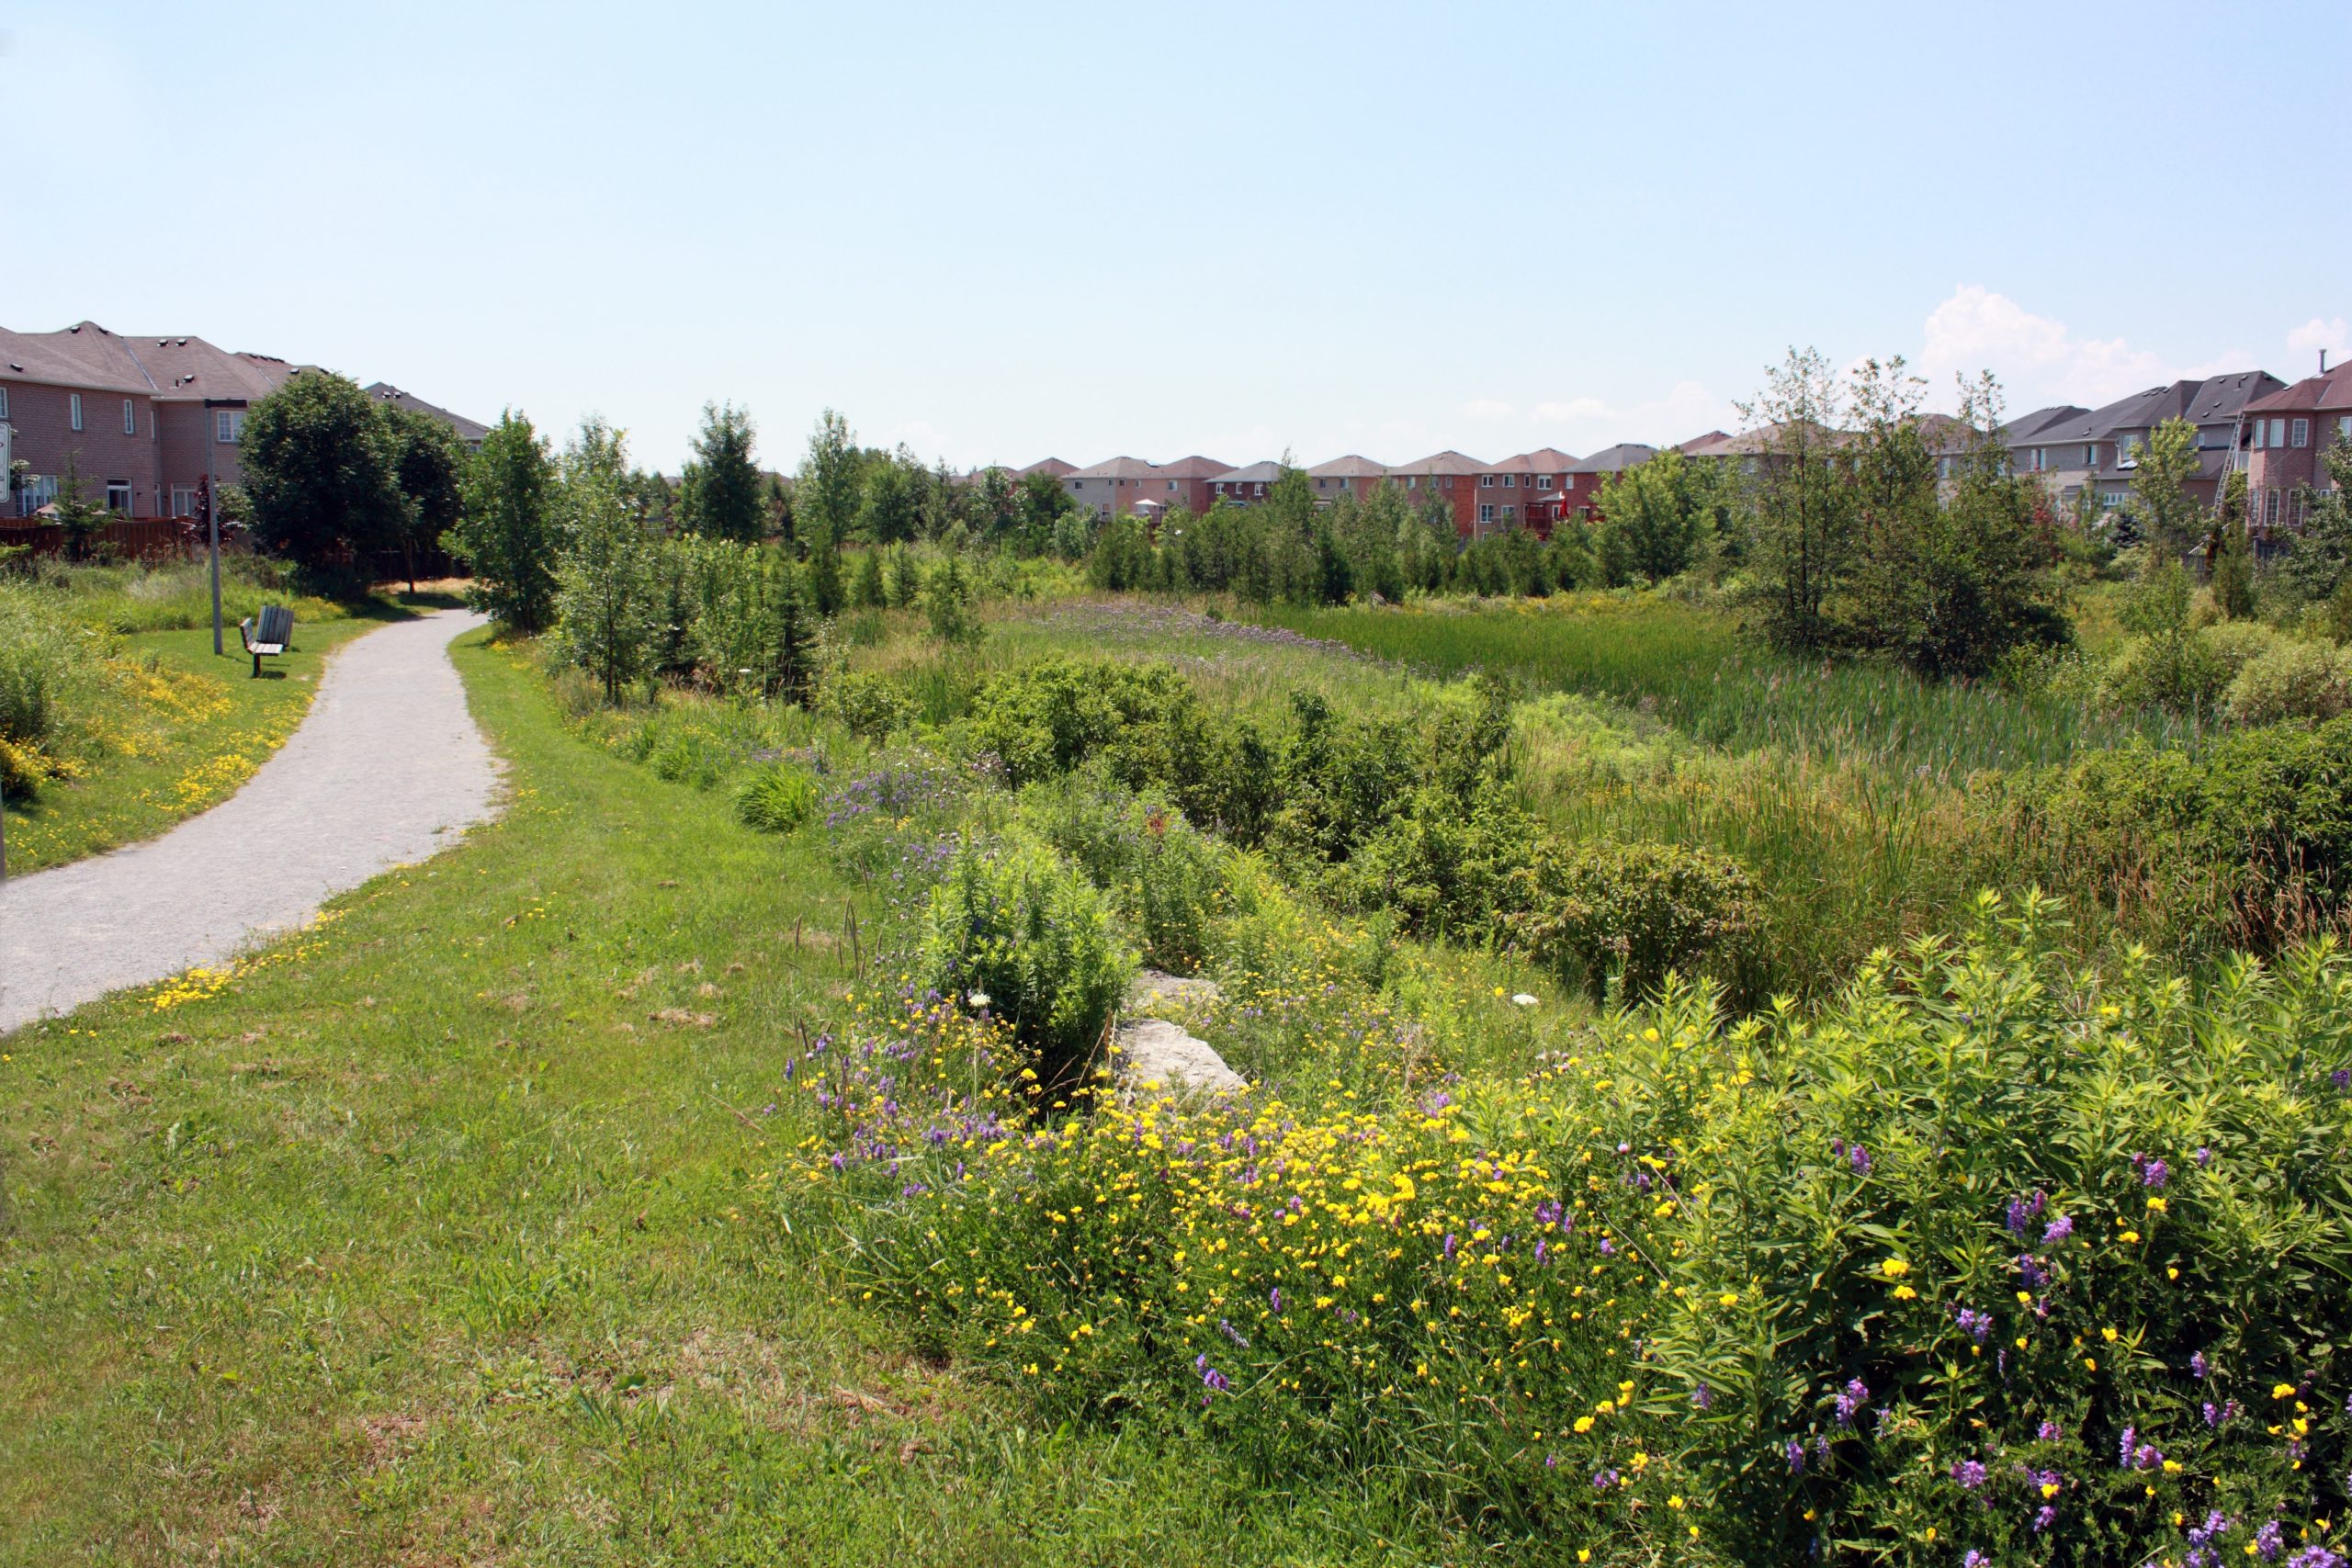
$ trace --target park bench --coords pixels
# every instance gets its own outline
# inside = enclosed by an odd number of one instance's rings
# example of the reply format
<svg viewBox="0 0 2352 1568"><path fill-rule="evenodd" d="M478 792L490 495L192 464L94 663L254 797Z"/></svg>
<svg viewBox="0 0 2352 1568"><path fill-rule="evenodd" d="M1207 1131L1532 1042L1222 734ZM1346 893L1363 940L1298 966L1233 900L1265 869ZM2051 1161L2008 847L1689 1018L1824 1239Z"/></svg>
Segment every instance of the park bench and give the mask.
<svg viewBox="0 0 2352 1568"><path fill-rule="evenodd" d="M245 651L253 658L253 678L259 678L263 656L282 656L290 641L294 620L291 611L282 606L264 606L257 620L249 617L240 621L239 631Z"/></svg>

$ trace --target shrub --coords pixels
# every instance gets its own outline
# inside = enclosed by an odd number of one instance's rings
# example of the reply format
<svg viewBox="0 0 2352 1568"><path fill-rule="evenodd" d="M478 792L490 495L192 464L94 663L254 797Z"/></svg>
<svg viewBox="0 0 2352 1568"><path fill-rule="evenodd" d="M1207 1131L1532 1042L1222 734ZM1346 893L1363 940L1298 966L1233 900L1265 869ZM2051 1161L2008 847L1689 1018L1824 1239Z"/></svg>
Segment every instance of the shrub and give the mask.
<svg viewBox="0 0 2352 1568"><path fill-rule="evenodd" d="M1209 951L1211 929L1226 891L1225 851L1193 827L1178 808L1155 792L1138 796L1098 773L1081 773L1063 781L1034 786L1023 795L1023 818L1112 899L1119 916L1136 939L1144 963L1174 974L1191 974L1199 967Z"/></svg>
<svg viewBox="0 0 2352 1568"><path fill-rule="evenodd" d="M753 769L737 786L734 800L737 816L746 825L764 833L790 833L813 816L820 797L816 783L804 770L786 764L773 764Z"/></svg>
<svg viewBox="0 0 2352 1568"><path fill-rule="evenodd" d="M1088 661L1057 658L1000 675L982 687L975 698L972 724L978 742L1000 757L1016 785L1067 772L1097 754L1104 757L1113 775L1129 785L1178 777L1180 759L1192 755L1199 719L1197 700L1190 683L1169 665Z"/></svg>
<svg viewBox="0 0 2352 1568"><path fill-rule="evenodd" d="M2101 694L2110 705L2123 709L2158 707L2173 713L2192 713L2211 707L2229 681L2228 666L2203 636L2185 633L2138 637L2126 644L2111 661L2101 682Z"/></svg>
<svg viewBox="0 0 2352 1568"><path fill-rule="evenodd" d="M1597 840L1572 842L1547 841L1518 874L1520 914L1510 928L1532 957L1570 983L1580 982L1598 998L1616 978L1628 998L1655 993L1670 970L1690 976L1707 972L1736 976L1761 923L1758 893L1746 870L1732 859L1708 851L1673 844Z"/></svg>
<svg viewBox="0 0 2352 1568"><path fill-rule="evenodd" d="M1119 942L1105 899L1088 880L1043 843L1019 838L993 840L967 838L956 848L943 880L932 891L919 942L917 972L921 984L947 997L985 994L989 1011L1009 1023L1017 1040L1035 1057L1039 1073L1049 1082L1065 1080L1086 1064L1136 965L1134 954Z"/></svg>
<svg viewBox="0 0 2352 1568"><path fill-rule="evenodd" d="M2352 652L2328 645L2276 639L2270 648L2243 663L2222 697L2223 709L2230 720L2242 725L2266 725L2290 719L2327 720L2352 711Z"/></svg>
<svg viewBox="0 0 2352 1568"><path fill-rule="evenodd" d="M1513 873L1526 863L1538 831L1533 821L1493 789L1476 791L1467 810L1457 797L1435 787L1424 787L1406 796L1396 816L1322 875L1312 879L1317 891L1346 908L1394 910L1408 931L1477 938L1509 911L1518 890Z"/></svg>
<svg viewBox="0 0 2352 1568"><path fill-rule="evenodd" d="M877 674L842 672L825 681L820 687L817 705L819 712L838 721L854 733L878 741L912 725L916 705L894 681Z"/></svg>
<svg viewBox="0 0 2352 1568"><path fill-rule="evenodd" d="M2138 745L2091 754L2070 765L1987 776L1969 800L1973 830L2014 872L2089 894L2144 937L2185 955L2236 945L2269 952L2288 939L2337 923L2352 883L2352 796L2343 782L2352 774L2352 716L2310 728L2267 727L2230 735L2201 758Z"/></svg>

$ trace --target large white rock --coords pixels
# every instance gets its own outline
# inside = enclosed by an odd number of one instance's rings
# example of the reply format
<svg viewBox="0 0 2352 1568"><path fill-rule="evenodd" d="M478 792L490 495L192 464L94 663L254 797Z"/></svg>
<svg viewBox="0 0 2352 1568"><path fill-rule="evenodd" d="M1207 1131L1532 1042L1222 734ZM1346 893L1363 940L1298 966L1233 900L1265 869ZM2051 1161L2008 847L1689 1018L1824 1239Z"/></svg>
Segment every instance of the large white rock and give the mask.
<svg viewBox="0 0 2352 1568"><path fill-rule="evenodd" d="M1144 1015L1162 1008L1185 1011L1215 1005L1222 1000L1221 989L1215 981L1204 977L1181 977L1147 967L1137 973L1127 990L1124 1011Z"/></svg>
<svg viewBox="0 0 2352 1568"><path fill-rule="evenodd" d="M1232 1070L1214 1048L1166 1020L1139 1017L1121 1022L1114 1030L1113 1043L1117 1054L1117 1078L1123 1092L1129 1095L1159 1093L1223 1095L1246 1089L1246 1080Z"/></svg>

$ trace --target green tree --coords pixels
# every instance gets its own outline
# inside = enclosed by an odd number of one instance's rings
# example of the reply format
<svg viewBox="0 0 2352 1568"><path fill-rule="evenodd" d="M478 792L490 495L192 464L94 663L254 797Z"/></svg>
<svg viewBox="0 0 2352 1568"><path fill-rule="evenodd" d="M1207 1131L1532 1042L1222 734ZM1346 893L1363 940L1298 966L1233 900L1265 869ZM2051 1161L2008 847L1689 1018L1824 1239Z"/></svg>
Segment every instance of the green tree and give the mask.
<svg viewBox="0 0 2352 1568"><path fill-rule="evenodd" d="M557 605L561 643L570 659L597 679L608 702L617 702L626 687L650 668L659 634L653 539L627 481L628 473L621 434L593 418L586 422L563 457L557 500L567 546L558 572Z"/></svg>
<svg viewBox="0 0 2352 1568"><path fill-rule="evenodd" d="M695 457L684 467L679 499L680 520L684 532L749 542L762 537L766 520L764 486L753 457L755 431L748 412L729 404L706 404L699 431L692 446Z"/></svg>
<svg viewBox="0 0 2352 1568"><path fill-rule="evenodd" d="M2322 460L2331 479L2329 489L2302 492L2301 528L2286 536L2287 552L2278 570L2278 579L2295 597L2312 603L2326 601L2342 592L2352 610L2352 434L2344 434L2324 451Z"/></svg>
<svg viewBox="0 0 2352 1568"><path fill-rule="evenodd" d="M450 425L415 409L383 407L379 413L386 423L395 481L406 504L399 536L405 575L413 592L416 587L418 553L440 540L459 521L464 506L464 485L471 456Z"/></svg>
<svg viewBox="0 0 2352 1568"><path fill-rule="evenodd" d="M67 559L77 562L88 559L91 541L106 525L108 514L104 507L89 500L78 469L78 450L67 451L55 504L58 523L64 534Z"/></svg>
<svg viewBox="0 0 2352 1568"><path fill-rule="evenodd" d="M828 408L813 432L794 488L795 519L812 539L820 536L835 546L850 536L861 502L863 461L843 417Z"/></svg>
<svg viewBox="0 0 2352 1568"><path fill-rule="evenodd" d="M1647 461L1612 475L1600 493L1602 558L1626 577L1638 575L1653 585L1687 570L1699 561L1713 520L1709 471L1669 448Z"/></svg>
<svg viewBox="0 0 2352 1568"><path fill-rule="evenodd" d="M444 538L444 547L469 564L474 577L468 592L469 603L520 632L536 633L551 624L555 611L557 537L553 504L554 467L547 445L526 417L510 409L489 433L463 475L463 505L456 525Z"/></svg>
<svg viewBox="0 0 2352 1568"><path fill-rule="evenodd" d="M1747 483L1752 498L1751 586L1747 596L1767 637L1778 646L1816 651L1835 644L1838 631L1830 613L1834 596L1853 564L1857 507L1850 466L1842 461L1844 404L1838 382L1827 360L1815 350L1791 351L1782 365L1769 371L1766 387L1754 402L1737 406L1753 431Z"/></svg>
<svg viewBox="0 0 2352 1568"><path fill-rule="evenodd" d="M2151 547L2150 560L2159 554L2177 559L2190 548L2199 535L2199 506L2187 487L2200 472L2197 427L2187 419L2174 418L2156 424L2146 442L2138 446L2132 482L2134 520Z"/></svg>
<svg viewBox="0 0 2352 1568"><path fill-rule="evenodd" d="M885 579L883 561L884 553L879 547L869 547L856 552L857 563L852 572L848 602L860 608L884 608L889 604L889 592Z"/></svg>
<svg viewBox="0 0 2352 1568"><path fill-rule="evenodd" d="M377 405L350 378L329 372L303 371L250 407L241 440L240 460L260 541L315 574L346 580L365 575L372 552L397 546L410 513L398 483L390 429Z"/></svg>
<svg viewBox="0 0 2352 1568"><path fill-rule="evenodd" d="M920 503L916 490L917 470L894 457L886 456L867 466L855 524L855 535L876 546L908 542L916 536Z"/></svg>
<svg viewBox="0 0 2352 1568"><path fill-rule="evenodd" d="M982 627L971 610L972 592L969 579L958 552L944 551L933 566L923 584L921 596L933 638L951 646L978 640Z"/></svg>
<svg viewBox="0 0 2352 1568"><path fill-rule="evenodd" d="M2214 605L2222 620L2251 619L2256 607L2252 542L2246 525L2247 477L2244 469L2233 469L2222 481L2221 511L2206 538L2210 583Z"/></svg>

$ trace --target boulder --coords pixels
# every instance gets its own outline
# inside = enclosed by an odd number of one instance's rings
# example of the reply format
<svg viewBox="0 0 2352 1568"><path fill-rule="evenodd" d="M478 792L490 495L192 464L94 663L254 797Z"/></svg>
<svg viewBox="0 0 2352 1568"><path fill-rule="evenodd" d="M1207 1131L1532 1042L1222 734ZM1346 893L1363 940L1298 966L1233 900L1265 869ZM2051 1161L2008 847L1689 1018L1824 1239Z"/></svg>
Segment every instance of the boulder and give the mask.
<svg viewBox="0 0 2352 1568"><path fill-rule="evenodd" d="M1121 1022L1114 1032L1113 1043L1117 1055L1117 1078L1124 1095L1156 1093L1223 1095L1246 1089L1246 1080L1232 1070L1214 1048L1173 1023L1156 1018L1135 1018Z"/></svg>
<svg viewBox="0 0 2352 1568"><path fill-rule="evenodd" d="M1222 1000L1221 990L1215 981L1204 977L1181 977L1146 967L1138 972L1128 989L1123 1010L1136 1014L1148 1014L1161 1008L1188 1011L1211 1006Z"/></svg>

